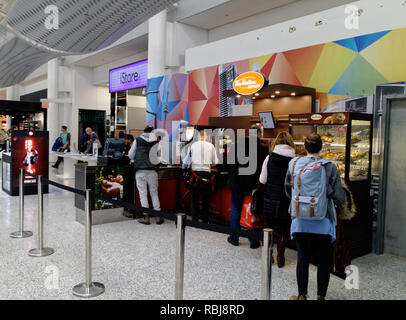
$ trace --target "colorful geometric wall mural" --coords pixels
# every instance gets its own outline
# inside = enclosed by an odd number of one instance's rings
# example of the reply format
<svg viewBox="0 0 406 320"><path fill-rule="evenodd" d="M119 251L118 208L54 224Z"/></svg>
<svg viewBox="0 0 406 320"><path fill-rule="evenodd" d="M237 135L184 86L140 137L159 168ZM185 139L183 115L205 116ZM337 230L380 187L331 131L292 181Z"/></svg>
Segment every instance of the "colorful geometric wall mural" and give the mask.
<svg viewBox="0 0 406 320"><path fill-rule="evenodd" d="M324 108L334 101L352 96L374 94L376 85L389 82L406 81L406 28L395 30L381 32L309 47L287 51L193 71L188 74L178 74L149 80L148 91L159 90L160 101L152 95L148 95L148 109L158 113L159 122L161 127L163 116L163 110L166 101L165 95L169 94L168 102L169 112L167 119L176 120L186 120L193 124L207 125L209 116L219 116L219 71L223 70L230 66L235 69L236 75L249 71L259 71L269 77L270 83L285 83L315 88L317 92L317 99L320 99L320 107ZM146 121L150 121L152 117L148 116Z"/></svg>

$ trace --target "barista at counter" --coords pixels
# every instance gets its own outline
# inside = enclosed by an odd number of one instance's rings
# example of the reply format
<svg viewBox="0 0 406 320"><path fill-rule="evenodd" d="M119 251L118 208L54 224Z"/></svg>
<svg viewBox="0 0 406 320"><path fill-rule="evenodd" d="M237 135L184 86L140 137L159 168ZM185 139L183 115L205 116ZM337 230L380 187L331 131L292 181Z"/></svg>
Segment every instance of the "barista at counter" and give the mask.
<svg viewBox="0 0 406 320"><path fill-rule="evenodd" d="M129 152L129 158L134 161L136 183L140 198L141 206L145 208L149 208L148 193L148 188L149 188L154 210L159 211L161 210L158 192L158 180L157 165L152 163L150 156L151 150L157 143L158 162L160 162L160 145L153 131L152 127L148 126L144 129L144 133L134 141ZM149 215L144 213L144 218L137 221L146 225L150 225L150 219ZM161 225L164 221L164 219L160 217L156 217L156 223Z"/></svg>

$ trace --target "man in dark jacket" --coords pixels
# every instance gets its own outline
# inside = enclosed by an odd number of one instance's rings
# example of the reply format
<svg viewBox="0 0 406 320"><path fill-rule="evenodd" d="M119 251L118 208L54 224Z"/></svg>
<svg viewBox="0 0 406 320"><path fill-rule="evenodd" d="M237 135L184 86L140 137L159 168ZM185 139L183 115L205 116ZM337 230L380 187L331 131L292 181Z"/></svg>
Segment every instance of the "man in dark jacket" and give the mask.
<svg viewBox="0 0 406 320"><path fill-rule="evenodd" d="M230 219L230 227L236 229L240 229L240 225L241 213L245 197L251 194L253 190L257 185L262 166L262 164L269 153L268 148L260 139L261 135L261 127L254 125L250 127L250 135L238 141L237 144L232 146L230 152L235 153L235 163L230 165L230 172L227 187L232 190L231 210ZM235 246L239 246L239 236L231 235L226 239L229 243ZM238 148L240 148L245 144L245 157L248 157L248 162L244 164L239 153ZM255 249L260 246L260 242L257 240L250 239L250 248ZM256 146L256 150L250 150L250 144ZM250 172L252 168L253 173Z"/></svg>

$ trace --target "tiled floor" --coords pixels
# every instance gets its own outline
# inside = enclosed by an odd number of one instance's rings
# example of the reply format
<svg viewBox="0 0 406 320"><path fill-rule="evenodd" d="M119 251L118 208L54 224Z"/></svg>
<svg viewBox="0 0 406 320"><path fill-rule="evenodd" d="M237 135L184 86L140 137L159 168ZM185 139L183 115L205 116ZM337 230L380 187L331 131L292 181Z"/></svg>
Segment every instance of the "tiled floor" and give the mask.
<svg viewBox="0 0 406 320"><path fill-rule="evenodd" d="M85 280L84 227L75 221L75 213L72 194L50 187L50 193L44 196L45 216L45 245L53 248L57 251L51 256L40 258L32 258L27 255L28 250L36 246L37 225L36 216L37 196L27 196L25 201L26 229L34 231L34 236L26 239L11 239L8 234L18 229L18 197L11 197L0 191L0 299L78 299L71 294L71 287ZM103 283L107 287L105 293L95 299L174 299L175 252L175 226L171 221L161 225L153 224L146 226L133 221L122 222L93 226L93 279ZM261 267L261 249L251 250L246 239L242 239L240 247L233 247L226 242L226 236L210 232L187 228L186 239L184 299L258 299L260 295ZM406 261L394 257L371 254L353 261L360 271L360 286L358 290L347 290L344 285L344 281L332 276L327 299L406 299ZM286 299L296 292L295 267L295 251L287 250L287 264L282 270L274 266L272 276L272 299ZM309 287L310 298L314 300L316 292L315 268L312 266Z"/></svg>

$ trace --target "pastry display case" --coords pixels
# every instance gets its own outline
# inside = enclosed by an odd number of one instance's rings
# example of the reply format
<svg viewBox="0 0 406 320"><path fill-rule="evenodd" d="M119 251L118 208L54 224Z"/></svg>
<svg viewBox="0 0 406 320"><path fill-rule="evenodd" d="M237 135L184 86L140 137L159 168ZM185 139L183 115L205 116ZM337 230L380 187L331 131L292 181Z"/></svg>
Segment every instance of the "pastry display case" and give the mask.
<svg viewBox="0 0 406 320"><path fill-rule="evenodd" d="M321 137L323 141L323 148L320 154L322 158L332 161L337 167L341 174L341 176L347 183L358 181L369 181L371 172L371 162L372 116L368 114L350 113L320 113L316 114L292 114L289 118L290 130L296 145L298 155L305 155L304 142L307 136L311 133L318 133Z"/></svg>
<svg viewBox="0 0 406 320"><path fill-rule="evenodd" d="M372 198L370 193L372 145L372 115L356 113L319 113L315 114L291 114L289 120L290 132L294 139L297 149L297 154L306 155L304 148L304 143L306 136L313 132L320 134L323 141L322 157L331 161L336 165L341 174L342 179L346 184L353 196L356 212L355 217L348 221L339 221L342 232L338 231L343 238L340 243L347 242L352 259L368 254L372 251Z"/></svg>

